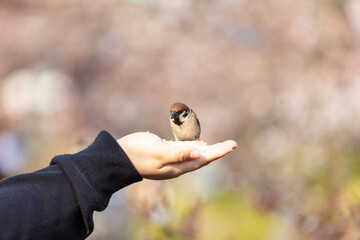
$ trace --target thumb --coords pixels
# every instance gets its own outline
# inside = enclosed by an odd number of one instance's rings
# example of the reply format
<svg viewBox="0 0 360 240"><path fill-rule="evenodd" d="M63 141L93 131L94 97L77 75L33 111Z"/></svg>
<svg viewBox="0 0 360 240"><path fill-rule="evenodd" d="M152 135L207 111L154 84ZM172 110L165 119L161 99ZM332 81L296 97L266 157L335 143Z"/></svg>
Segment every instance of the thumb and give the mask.
<svg viewBox="0 0 360 240"><path fill-rule="evenodd" d="M199 158L201 155L200 151L196 148L189 146L176 146L168 145L164 150L163 155L162 153L163 159L165 164L176 163L178 163Z"/></svg>

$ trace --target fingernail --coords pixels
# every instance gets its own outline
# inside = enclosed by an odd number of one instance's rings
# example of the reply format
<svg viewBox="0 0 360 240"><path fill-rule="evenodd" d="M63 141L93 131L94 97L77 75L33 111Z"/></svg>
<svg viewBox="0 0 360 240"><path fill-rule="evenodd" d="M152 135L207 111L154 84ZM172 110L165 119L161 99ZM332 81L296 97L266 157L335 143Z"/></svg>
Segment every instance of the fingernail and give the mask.
<svg viewBox="0 0 360 240"><path fill-rule="evenodd" d="M199 150L192 150L194 151L190 152L190 158L195 159L200 157L201 155Z"/></svg>

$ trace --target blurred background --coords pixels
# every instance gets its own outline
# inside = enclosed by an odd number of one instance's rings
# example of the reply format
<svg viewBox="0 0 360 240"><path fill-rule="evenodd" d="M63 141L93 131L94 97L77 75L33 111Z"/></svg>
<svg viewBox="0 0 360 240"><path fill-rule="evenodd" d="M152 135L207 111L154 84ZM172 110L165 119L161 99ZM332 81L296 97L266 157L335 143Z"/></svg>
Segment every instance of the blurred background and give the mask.
<svg viewBox="0 0 360 240"><path fill-rule="evenodd" d="M196 172L187 174L178 179L160 182L144 180L116 193L105 212L95 214L95 231L88 239L191 240L220 240L356 239L360 238L360 41L360 2L356 0L272 0L225 0L221 1L159 0L109 0L93 1L71 0L0 0L0 172L1 178L46 167L55 154L74 153L90 144L101 129L106 129L116 138L138 131L150 131L165 139L172 137L168 120L170 104L179 101L184 102L197 112L202 126L202 138L211 144L231 138L238 142L238 149L226 157Z"/></svg>

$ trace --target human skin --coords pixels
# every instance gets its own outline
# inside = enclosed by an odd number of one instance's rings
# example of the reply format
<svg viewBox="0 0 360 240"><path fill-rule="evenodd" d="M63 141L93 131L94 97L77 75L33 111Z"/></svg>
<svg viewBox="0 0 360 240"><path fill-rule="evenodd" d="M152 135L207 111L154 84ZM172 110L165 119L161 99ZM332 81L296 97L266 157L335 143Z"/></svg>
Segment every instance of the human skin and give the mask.
<svg viewBox="0 0 360 240"><path fill-rule="evenodd" d="M215 160L220 158L231 152L237 147L237 143L233 140L229 140L211 145L207 145L205 142L197 141L185 141L181 142L177 141L173 142L169 141L165 141L156 135L148 132L138 132L123 137L118 140L117 141L123 149L140 175L144 178L156 180L175 178L185 173L196 170L210 163Z"/></svg>

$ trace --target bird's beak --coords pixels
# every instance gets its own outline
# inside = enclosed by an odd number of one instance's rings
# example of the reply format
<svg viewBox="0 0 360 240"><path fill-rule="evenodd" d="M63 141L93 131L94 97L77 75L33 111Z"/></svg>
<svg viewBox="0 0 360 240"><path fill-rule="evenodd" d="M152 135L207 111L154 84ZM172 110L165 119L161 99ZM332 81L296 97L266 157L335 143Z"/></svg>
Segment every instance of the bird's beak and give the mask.
<svg viewBox="0 0 360 240"><path fill-rule="evenodd" d="M172 119L177 117L178 115L178 113L173 111L171 111L170 114L170 118Z"/></svg>

